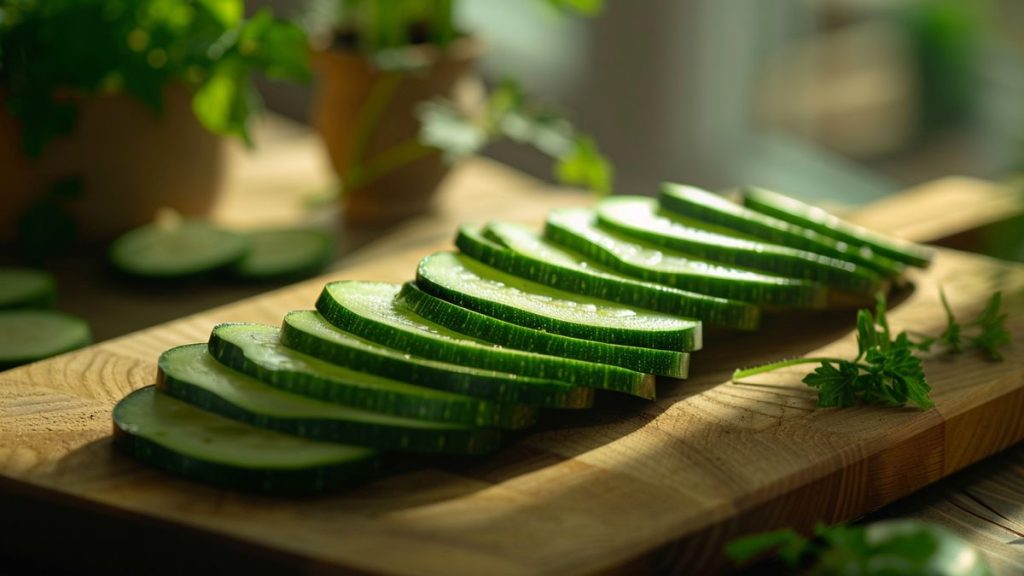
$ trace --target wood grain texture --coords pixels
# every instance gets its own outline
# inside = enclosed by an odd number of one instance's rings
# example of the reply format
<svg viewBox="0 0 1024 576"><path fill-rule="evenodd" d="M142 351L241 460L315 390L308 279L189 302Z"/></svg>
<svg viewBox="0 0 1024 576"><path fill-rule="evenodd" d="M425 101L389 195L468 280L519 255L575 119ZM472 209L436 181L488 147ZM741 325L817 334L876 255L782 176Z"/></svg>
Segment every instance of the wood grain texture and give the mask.
<svg viewBox="0 0 1024 576"><path fill-rule="evenodd" d="M36 530L50 541L62 541L59 526L70 525L71 542L89 542L90 558L69 560L132 571L144 566L156 571L209 570L201 551L210 545L254 569L316 573L350 570L416 574L567 574L639 570L688 573L720 566L720 545L737 534L784 525L800 527L852 518L887 504L1024 438L1024 358L1016 349L1000 364L973 355L926 359L936 410L860 408L841 410L814 410L814 392L798 382L805 372L794 368L741 384L727 383L733 368L792 355L855 354L850 311L811 316L771 318L758 334L717 335L694 358L690 381L661 381L657 402L605 395L594 412L551 416L549 426L514 439L500 454L476 460L449 460L416 467L339 496L284 500L229 492L185 482L135 463L113 451L109 443L111 406L129 390L152 383L157 355L169 346L204 340L213 324L224 321L278 322L287 310L310 307L323 282L341 277L399 281L409 278L419 257L448 243L433 232L411 228L408 236L336 273L0 375L0 504L32 501L0 519L3 541L31 540ZM1024 267L943 250L931 270L912 274L913 288L897 296L892 325L937 333L945 321L938 303L938 285L944 286L958 314L973 315L995 288L1005 291L1016 341L1024 337ZM518 202L521 218L537 220L554 203ZM43 523L31 512L42 507L50 514ZM104 533L89 528L93 521L107 527ZM175 558L157 559L170 548Z"/></svg>

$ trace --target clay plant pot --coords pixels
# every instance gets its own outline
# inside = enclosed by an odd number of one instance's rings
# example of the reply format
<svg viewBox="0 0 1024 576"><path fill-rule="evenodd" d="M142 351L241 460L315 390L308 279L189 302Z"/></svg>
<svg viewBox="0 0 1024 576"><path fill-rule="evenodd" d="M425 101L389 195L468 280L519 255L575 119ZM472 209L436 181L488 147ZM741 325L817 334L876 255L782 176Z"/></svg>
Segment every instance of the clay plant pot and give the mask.
<svg viewBox="0 0 1024 576"><path fill-rule="evenodd" d="M29 205L56 182L66 178L81 178L84 195L67 203L78 224L78 234L84 241L105 241L129 229L151 221L158 210L167 207L186 215L204 215L212 208L221 185L226 155L226 140L210 133L201 126L192 111L190 94L182 86L167 90L163 111L159 115L128 95L116 94L81 98L78 119L73 133L50 142L39 158L28 158L21 149L21 124L6 112L0 94L0 241L10 241L14 235L17 219Z"/></svg>
<svg viewBox="0 0 1024 576"><path fill-rule="evenodd" d="M378 225L392 223L429 209L434 199L434 193L449 169L439 151L420 145L417 140L420 124L416 112L418 105L439 96L450 97L459 84L467 78L482 50L482 43L471 37L456 40L446 49L427 44L409 46L406 58L422 64L411 70L385 71L356 51L335 47L314 54L314 65L318 75L318 86L312 109L312 123L323 139L332 164L342 183L342 216L346 223Z"/></svg>

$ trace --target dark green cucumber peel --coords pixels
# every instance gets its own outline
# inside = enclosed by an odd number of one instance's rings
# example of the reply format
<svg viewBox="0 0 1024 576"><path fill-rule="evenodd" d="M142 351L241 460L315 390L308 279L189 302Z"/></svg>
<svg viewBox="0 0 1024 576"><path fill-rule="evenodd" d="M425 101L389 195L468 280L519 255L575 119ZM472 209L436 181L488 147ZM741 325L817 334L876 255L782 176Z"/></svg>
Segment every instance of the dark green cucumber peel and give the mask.
<svg viewBox="0 0 1024 576"><path fill-rule="evenodd" d="M363 371L415 384L500 402L529 404L555 408L589 408L593 402L593 390L556 381L524 377L519 375L462 366L413 356L358 337L336 327L328 322L317 311L293 311L286 315L280 333L280 341L288 347L336 364L355 367ZM503 427L509 427L508 423L498 423Z"/></svg>
<svg viewBox="0 0 1024 576"><path fill-rule="evenodd" d="M493 222L485 229L490 237L485 237L478 227L463 226L459 230L455 243L462 252L490 266L547 286L556 286L565 291L607 300L630 306L636 306L659 312L698 319L708 325L744 330L755 330L760 322L760 309L749 303L699 295L655 283L637 280L611 271L574 253L545 241L528 228L512 224ZM660 335L652 333L650 347L663 348L664 344L652 344Z"/></svg>
<svg viewBox="0 0 1024 576"><path fill-rule="evenodd" d="M613 365L640 372L678 378L686 378L689 364L689 353L609 344L544 332L501 320L467 309L424 292L411 283L406 283L398 296L411 310L423 318L460 333L477 335L503 347L547 355Z"/></svg>
<svg viewBox="0 0 1024 576"><path fill-rule="evenodd" d="M764 241L792 248L801 249L864 266L888 278L897 277L905 271L905 266L886 257L819 233L810 229L749 209L710 192L695 187L671 183L661 183L658 200L662 210L678 218L689 218L703 223L722 226Z"/></svg>
<svg viewBox="0 0 1024 576"><path fill-rule="evenodd" d="M739 269L689 257L666 248L599 227L594 212L587 209L563 209L549 212L545 228L545 237L553 242L581 253L624 274L685 290L760 304L793 307L825 307L827 293L824 286L808 280L786 278L748 270Z"/></svg>
<svg viewBox="0 0 1024 576"><path fill-rule="evenodd" d="M818 233L852 245L869 249L875 253L906 264L919 267L928 267L934 255L934 251L927 247L873 231L845 221L820 208L809 205L778 193L754 187L747 187L742 190L742 201L745 206L755 211L814 231Z"/></svg>
<svg viewBox="0 0 1024 576"><path fill-rule="evenodd" d="M443 423L399 417L342 406L281 391L223 365L209 355L206 343L175 347L160 356L157 386L161 391L195 406L250 425L322 441L347 443L381 450L427 453L476 454L490 452L499 446L500 434L496 429Z"/></svg>
<svg viewBox="0 0 1024 576"><path fill-rule="evenodd" d="M38 270L23 268L10 268L0 267L0 310L19 308L52 308L56 298L56 282L51 274Z"/></svg>
<svg viewBox="0 0 1024 576"><path fill-rule="evenodd" d="M776 275L813 280L835 289L856 294L875 294L883 285L883 279L873 271L853 263L805 251L763 242L740 239L687 226L675 221L669 216L659 211L657 201L651 198L632 196L607 197L598 203L596 210L599 223L621 233L703 259L760 270Z"/></svg>
<svg viewBox="0 0 1024 576"><path fill-rule="evenodd" d="M425 292L476 312L522 326L554 334L612 344L677 351L699 350L702 345L702 327L700 321L648 310L563 291L498 270L464 254L444 252L425 257L418 265L416 285Z"/></svg>
<svg viewBox="0 0 1024 576"><path fill-rule="evenodd" d="M509 372L525 376L562 381L581 386L617 391L649 399L655 397L655 382L653 376L609 365L592 363L508 349L451 330L418 316L396 298L401 288L396 284L373 282L339 281L327 284L317 302L317 310L331 323L355 334L410 354L475 367Z"/></svg>
<svg viewBox="0 0 1024 576"><path fill-rule="evenodd" d="M0 310L0 370L40 360L87 346L91 343L91 333L88 323L77 317L51 310L26 309Z"/></svg>
<svg viewBox="0 0 1024 576"><path fill-rule="evenodd" d="M245 234L249 247L244 257L235 265L234 274L242 278L254 280L275 280L297 278L312 276L320 272L330 263L333 252L334 239L330 234L317 230L297 228L286 228L250 231Z"/></svg>
<svg viewBox="0 0 1024 576"><path fill-rule="evenodd" d="M479 399L409 384L361 372L326 362L286 347L279 340L279 328L255 324L220 324L213 329L208 346L211 355L222 364L253 377L273 387L305 396L356 408L410 418L477 426L495 426L501 418L498 404Z"/></svg>
<svg viewBox="0 0 1024 576"><path fill-rule="evenodd" d="M236 489L275 493L316 493L354 485L371 478L378 468L377 452L366 448L316 441L253 427L200 409L162 393L150 386L135 391L123 398L113 409L114 445L138 460L189 479Z"/></svg>
<svg viewBox="0 0 1024 576"><path fill-rule="evenodd" d="M115 240L110 246L109 257L115 268L126 274L142 278L164 279L200 276L229 268L242 259L248 248L247 240L241 235L218 228L209 223L198 220L185 220L169 224L155 223L132 230Z"/></svg>

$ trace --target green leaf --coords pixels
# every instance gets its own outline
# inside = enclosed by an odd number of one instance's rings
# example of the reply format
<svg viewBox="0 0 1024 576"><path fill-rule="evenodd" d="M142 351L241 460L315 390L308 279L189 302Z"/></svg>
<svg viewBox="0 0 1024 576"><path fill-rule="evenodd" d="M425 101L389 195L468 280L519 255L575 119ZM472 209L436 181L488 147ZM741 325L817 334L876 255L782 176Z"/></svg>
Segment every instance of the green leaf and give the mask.
<svg viewBox="0 0 1024 576"><path fill-rule="evenodd" d="M219 134L240 136L246 143L251 143L250 137L246 123L257 96L248 81L247 71L237 62L228 62L215 69L213 73L199 88L193 96L193 110L200 122L210 131Z"/></svg>
<svg viewBox="0 0 1024 576"><path fill-rule="evenodd" d="M1012 335L1005 326L1008 315L1001 312L1001 292L995 292L990 298L981 316L970 324L981 327L981 333L971 339L972 345L981 349L988 354L989 358L994 361L1001 361L1003 357L999 349L1012 343Z"/></svg>
<svg viewBox="0 0 1024 576"><path fill-rule="evenodd" d="M830 362L824 362L802 380L807 385L818 390L818 407L846 407L854 405L857 399L857 388L856 383L859 370L856 364L844 361L834 365Z"/></svg>
<svg viewBox="0 0 1024 576"><path fill-rule="evenodd" d="M568 12L570 11L578 13L585 16L595 16L599 14L603 11L604 4L604 0L548 0L549 4L560 10Z"/></svg>
<svg viewBox="0 0 1024 576"><path fill-rule="evenodd" d="M241 23L243 18L245 5L243 0L197 0L197 4L215 18L222 27L226 29L236 27Z"/></svg>
<svg viewBox="0 0 1024 576"><path fill-rule="evenodd" d="M946 314L947 320L947 327L943 333L939 336L939 341L948 346L953 353L959 353L963 351L963 345L961 333L962 328L956 321L950 305L945 294L944 290L940 288L940 299Z"/></svg>
<svg viewBox="0 0 1024 576"><path fill-rule="evenodd" d="M856 323L857 327L858 359L863 358L869 349L877 346L878 334L875 325L875 321L871 312L867 310L862 309L858 311Z"/></svg>
<svg viewBox="0 0 1024 576"><path fill-rule="evenodd" d="M485 129L460 113L450 101L442 99L436 99L419 105L417 112L421 123L419 138L421 143L442 150L447 160L451 161L478 152L488 143L489 136Z"/></svg>
<svg viewBox="0 0 1024 576"><path fill-rule="evenodd" d="M725 548L726 555L733 561L737 563L745 563L767 552L787 550L786 557L792 561L787 560L788 565L794 566L798 563L800 554L807 546L807 540L791 529L785 529L776 531L757 534L734 540L727 544Z"/></svg>
<svg viewBox="0 0 1024 576"><path fill-rule="evenodd" d="M581 136L576 138L572 151L559 159L556 168L556 175L561 182L572 185L581 185L604 195L611 192L613 173L613 168L610 163L597 149L593 139Z"/></svg>

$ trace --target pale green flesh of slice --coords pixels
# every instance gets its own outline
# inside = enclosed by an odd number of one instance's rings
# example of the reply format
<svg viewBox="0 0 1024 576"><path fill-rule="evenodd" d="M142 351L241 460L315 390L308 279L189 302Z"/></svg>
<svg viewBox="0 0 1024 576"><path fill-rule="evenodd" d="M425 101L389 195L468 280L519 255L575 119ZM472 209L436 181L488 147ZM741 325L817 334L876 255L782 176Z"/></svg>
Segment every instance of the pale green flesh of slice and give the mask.
<svg viewBox="0 0 1024 576"><path fill-rule="evenodd" d="M160 368L168 376L201 388L249 412L280 418L351 421L390 426L436 430L462 428L449 424L404 418L375 412L364 411L281 391L221 364L208 354L205 343L172 348L161 356Z"/></svg>
<svg viewBox="0 0 1024 576"><path fill-rule="evenodd" d="M143 438L179 454L198 460L249 469L301 469L323 466L370 457L375 453L369 449L333 443L318 442L254 427L202 410L148 387L132 393L120 401L114 409L114 421L125 433Z"/></svg>
<svg viewBox="0 0 1024 576"><path fill-rule="evenodd" d="M87 345L91 338L89 326L80 319L57 312L46 310L23 309L0 312L0 364L38 359Z"/></svg>
<svg viewBox="0 0 1024 576"><path fill-rule="evenodd" d="M694 329L700 326L699 322L667 314L663 314L561 291L542 284L508 274L463 255L448 253L439 253L427 257L420 263L420 272L434 282L454 291L465 292L477 297L502 303L536 314L575 324L582 324L600 327L657 331Z"/></svg>
<svg viewBox="0 0 1024 576"><path fill-rule="evenodd" d="M314 374L327 380L378 391L392 392L440 400L467 401L472 400L464 396L408 384L351 369L323 361L285 347L279 340L279 329L275 327L249 324L221 325L216 328L219 337L241 349L244 355L255 363L269 369Z"/></svg>

